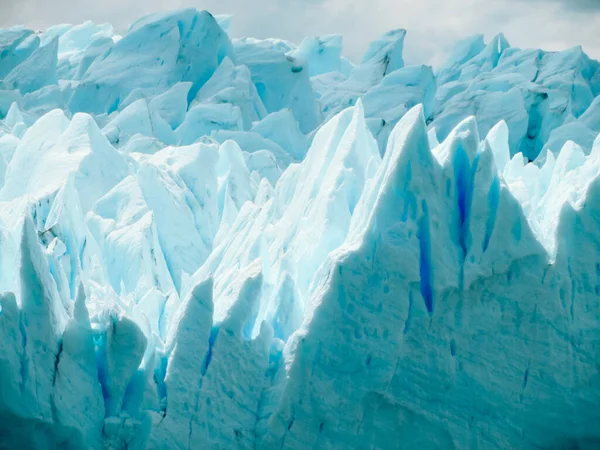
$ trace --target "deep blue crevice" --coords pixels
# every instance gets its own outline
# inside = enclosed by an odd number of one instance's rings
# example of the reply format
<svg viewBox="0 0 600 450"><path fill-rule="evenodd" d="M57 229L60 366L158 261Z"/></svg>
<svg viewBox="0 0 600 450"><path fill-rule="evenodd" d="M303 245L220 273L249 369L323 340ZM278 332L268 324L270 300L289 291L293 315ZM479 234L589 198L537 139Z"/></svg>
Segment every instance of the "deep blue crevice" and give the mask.
<svg viewBox="0 0 600 450"><path fill-rule="evenodd" d="M423 199L422 204L423 213L418 223L418 234L420 255L419 258L420 285L420 290L424 300L427 309L430 314L433 313L434 305L433 280L433 265L431 255L431 239L429 225L429 220L427 203Z"/></svg>
<svg viewBox="0 0 600 450"><path fill-rule="evenodd" d="M83 240L83 242L79 251L79 260L81 265L81 269L84 269L84 254L87 244L87 238L86 236Z"/></svg>
<svg viewBox="0 0 600 450"><path fill-rule="evenodd" d="M482 252L486 253L485 252L487 249L495 226L497 211L499 203L500 187L499 180L497 176L495 176L490 187L488 194L488 216L486 221L485 230L485 234L482 248Z"/></svg>
<svg viewBox="0 0 600 450"><path fill-rule="evenodd" d="M213 326L210 333L208 345L208 350L203 363L201 373L203 377L205 375L212 360L213 350L214 345L216 341L219 331L219 326Z"/></svg>
<svg viewBox="0 0 600 450"><path fill-rule="evenodd" d="M466 255L467 251L467 246L465 240L465 235L464 231L467 223L470 206L471 191L472 179L470 162L465 152L461 150L456 152L453 163L459 216L459 241L460 245L463 250L463 255Z"/></svg>
<svg viewBox="0 0 600 450"><path fill-rule="evenodd" d="M463 258L467 254L470 243L468 242L470 217L473 191L474 177L477 170L479 159L479 154L475 157L472 164L465 150L461 148L455 154L453 161L454 174L459 216L458 231L458 236L459 244L463 252Z"/></svg>
<svg viewBox="0 0 600 450"><path fill-rule="evenodd" d="M55 386L58 373L58 368L63 349L63 342L62 338L61 338L58 343L58 348L55 356L54 367L52 386Z"/></svg>
<svg viewBox="0 0 600 450"><path fill-rule="evenodd" d="M167 401L167 394L168 396L167 387L165 381L168 362L168 357L165 355L160 355L158 362L155 367L153 377L153 379L157 387L157 392L159 400L160 409L164 416L166 415L168 402Z"/></svg>
<svg viewBox="0 0 600 450"><path fill-rule="evenodd" d="M219 326L213 326L209 335L208 348L201 369L201 375L198 380L197 391L196 389L194 404L194 413L190 415L190 419L188 425L188 449L191 449L193 429L193 421L200 408L200 404L201 392L204 378L212 361L213 351L214 345L218 336L219 330Z"/></svg>

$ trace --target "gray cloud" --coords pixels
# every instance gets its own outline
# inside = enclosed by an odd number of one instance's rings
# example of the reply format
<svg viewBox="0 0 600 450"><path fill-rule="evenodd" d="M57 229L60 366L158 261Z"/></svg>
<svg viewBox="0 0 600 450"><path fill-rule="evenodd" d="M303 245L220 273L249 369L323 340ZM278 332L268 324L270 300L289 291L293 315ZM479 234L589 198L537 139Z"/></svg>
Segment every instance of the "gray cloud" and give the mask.
<svg viewBox="0 0 600 450"><path fill-rule="evenodd" d="M593 10L600 10L600 0L569 0L571 1L563 0L557 0L562 2L565 6L572 9Z"/></svg>
<svg viewBox="0 0 600 450"><path fill-rule="evenodd" d="M407 29L406 58L409 63L440 62L449 48L455 41L474 33L484 33L489 40L497 32L504 32L511 44L520 47L536 47L551 50L560 50L581 44L591 57L600 58L600 44L597 31L600 27L600 0L420 0L416 2L412 0L266 0L258 1L236 0L0 0L0 27L21 24L40 30L57 23L78 23L88 19L98 22L110 22L120 31L124 31L129 23L145 13L188 7L206 9L216 14L233 14L233 36L278 37L298 43L304 36L332 33L343 33L345 53L355 60L359 58L369 42L386 30L403 27Z"/></svg>
<svg viewBox="0 0 600 450"><path fill-rule="evenodd" d="M523 2L533 2L538 4L542 4L550 2L556 3L561 5L564 10L579 12L600 11L600 0L517 0Z"/></svg>

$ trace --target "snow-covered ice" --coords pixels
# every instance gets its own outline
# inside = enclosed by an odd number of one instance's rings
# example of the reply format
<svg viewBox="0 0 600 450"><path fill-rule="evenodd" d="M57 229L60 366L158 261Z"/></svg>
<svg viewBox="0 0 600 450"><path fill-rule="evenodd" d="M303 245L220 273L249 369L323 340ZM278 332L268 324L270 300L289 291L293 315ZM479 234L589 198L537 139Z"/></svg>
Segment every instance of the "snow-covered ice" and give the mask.
<svg viewBox="0 0 600 450"><path fill-rule="evenodd" d="M344 58L341 35L309 36L297 45L280 39L233 38L230 17L189 9L141 17L122 37L108 24L59 25L39 33L22 27L0 30L0 448L49 449L348 449L594 449L600 446L600 65L578 47L560 52L512 48L504 36L472 36L458 43L441 67L407 66L402 56L406 30L391 30L372 43L358 64Z"/></svg>

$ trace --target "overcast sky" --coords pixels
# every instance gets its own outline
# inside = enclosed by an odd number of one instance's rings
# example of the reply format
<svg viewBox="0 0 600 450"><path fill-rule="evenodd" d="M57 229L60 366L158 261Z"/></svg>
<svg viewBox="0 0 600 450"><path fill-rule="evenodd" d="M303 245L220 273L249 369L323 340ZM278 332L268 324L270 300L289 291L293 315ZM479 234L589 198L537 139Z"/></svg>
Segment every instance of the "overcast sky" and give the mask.
<svg viewBox="0 0 600 450"><path fill-rule="evenodd" d="M150 12L187 7L206 9L215 14L233 14L233 36L280 37L297 43L306 35L341 33L344 37L344 53L354 60L358 60L369 42L385 31L394 28L408 29L404 56L408 63L438 63L454 41L475 33L484 33L487 40L502 31L513 46L542 48L546 50L560 50L580 44L591 57L600 59L600 0L253 0L4 0L0 0L0 27L23 24L38 30L59 23L78 23L87 19L97 22L111 22L119 31L124 31L129 23L138 17Z"/></svg>

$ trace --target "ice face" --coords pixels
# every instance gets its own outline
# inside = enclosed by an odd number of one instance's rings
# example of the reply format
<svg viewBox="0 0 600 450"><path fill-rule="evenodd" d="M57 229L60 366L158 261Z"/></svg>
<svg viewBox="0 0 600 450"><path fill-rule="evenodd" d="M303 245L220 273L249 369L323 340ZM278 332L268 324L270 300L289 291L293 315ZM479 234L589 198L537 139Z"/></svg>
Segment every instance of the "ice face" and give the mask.
<svg viewBox="0 0 600 450"><path fill-rule="evenodd" d="M144 449L185 448L359 448L488 449L595 448L600 441L598 323L600 299L600 65L577 48L559 52L513 49L501 33L487 43L479 35L459 42L440 69L405 65L402 54L406 30L392 30L373 42L356 66L343 57L341 36L308 37L298 45L278 39L229 38L231 18L189 9L140 18L122 38L107 24L60 25L39 34L21 27L0 31L0 353L0 448Z"/></svg>
<svg viewBox="0 0 600 450"><path fill-rule="evenodd" d="M160 14L143 19L133 24L126 35L94 60L87 69L80 82L75 87L69 105L71 110L98 113L114 111L123 99L136 88L149 90L157 94L181 81L192 81L193 85L189 92L188 98L193 98L201 87L210 77L224 58L233 54L230 41L211 15L205 11L183 10L174 13Z"/></svg>
<svg viewBox="0 0 600 450"><path fill-rule="evenodd" d="M293 56L285 43L283 44L278 41L273 42L269 40L261 41L242 39L234 41L235 57L238 63L247 66L250 71L253 82L265 108L270 113L286 108L291 109L303 133L307 133L314 129L321 121L321 115L316 100L313 95L306 59Z"/></svg>

